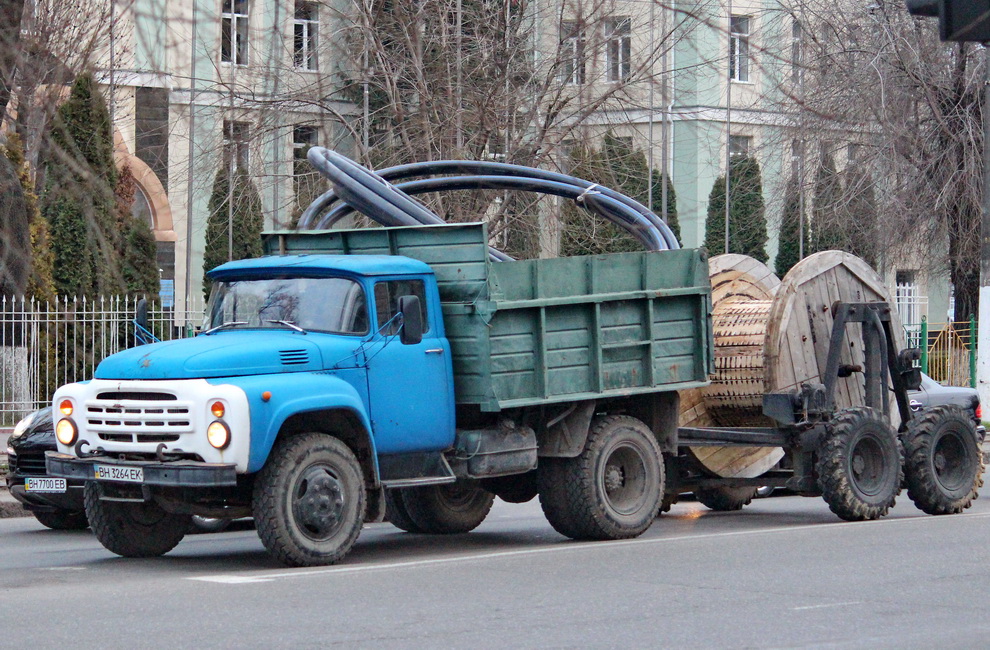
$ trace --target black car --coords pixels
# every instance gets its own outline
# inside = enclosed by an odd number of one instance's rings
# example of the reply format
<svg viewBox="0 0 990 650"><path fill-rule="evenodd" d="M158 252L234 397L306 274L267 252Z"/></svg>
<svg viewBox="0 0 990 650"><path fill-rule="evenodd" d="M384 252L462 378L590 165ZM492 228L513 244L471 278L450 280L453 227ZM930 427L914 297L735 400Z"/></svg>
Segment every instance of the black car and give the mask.
<svg viewBox="0 0 990 650"><path fill-rule="evenodd" d="M916 391L908 391L911 410L917 412L924 408L946 405L958 406L972 416L977 426L977 432L982 442L985 435L985 429L981 423L982 417L982 410L977 391L968 387L943 386L926 374L922 373L921 387Z"/></svg>
<svg viewBox="0 0 990 650"><path fill-rule="evenodd" d="M47 475L45 452L57 450L51 406L30 414L18 422L10 436L7 449L8 465L7 485L10 493L46 527L57 530L86 529L88 525L84 503L84 481L51 477ZM194 516L192 520L193 532L220 532L230 524L230 519L223 519Z"/></svg>
<svg viewBox="0 0 990 650"><path fill-rule="evenodd" d="M58 530L85 529L88 525L84 507L83 481L51 477L46 474L45 451L57 449L51 407L30 414L18 422L9 439L7 453L9 466L7 478L7 485L10 493L46 527Z"/></svg>

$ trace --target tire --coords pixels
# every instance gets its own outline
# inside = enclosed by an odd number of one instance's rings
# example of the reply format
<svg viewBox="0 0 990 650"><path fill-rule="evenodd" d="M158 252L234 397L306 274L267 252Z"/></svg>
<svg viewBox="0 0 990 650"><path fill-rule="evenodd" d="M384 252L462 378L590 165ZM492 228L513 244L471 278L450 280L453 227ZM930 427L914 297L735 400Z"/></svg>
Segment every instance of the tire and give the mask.
<svg viewBox="0 0 990 650"><path fill-rule="evenodd" d="M403 531L416 534L425 532L410 518L403 499L401 489L385 489L386 515L386 520L393 525Z"/></svg>
<svg viewBox="0 0 990 650"><path fill-rule="evenodd" d="M428 534L457 534L466 533L476 528L484 521L493 505L494 495L481 488L478 484L472 481L459 481L454 483L416 488L406 488L401 491L401 497L410 518L421 532Z"/></svg>
<svg viewBox="0 0 990 650"><path fill-rule="evenodd" d="M227 529L231 523L231 519L227 518L222 518L206 517L197 515L193 515L191 519L192 528L190 532L201 533L214 533L221 532Z"/></svg>
<svg viewBox="0 0 990 650"><path fill-rule="evenodd" d="M902 481L902 456L901 445L892 427L877 410L865 406L842 410L829 424L819 449L816 467L820 489L831 510L842 519L849 521L872 520L884 516L894 504Z"/></svg>
<svg viewBox="0 0 990 650"><path fill-rule="evenodd" d="M933 515L958 513L969 507L977 496L984 465L973 422L961 409L949 406L940 406L923 411L911 420L903 439L905 458L905 481L909 497L920 510Z"/></svg>
<svg viewBox="0 0 990 650"><path fill-rule="evenodd" d="M73 511L61 509L53 512L46 512L36 511L32 513L41 524L52 530L81 530L86 529L89 525L85 511Z"/></svg>
<svg viewBox="0 0 990 650"><path fill-rule="evenodd" d="M316 566L337 563L348 553L361 531L366 507L366 490L361 467L352 451L340 440L322 433L307 433L289 437L278 442L256 480L253 498L253 512L259 537L272 556L287 566Z"/></svg>
<svg viewBox="0 0 990 650"><path fill-rule="evenodd" d="M721 486L710 488L699 488L695 493L697 500L710 509L716 511L737 511L749 504L756 495L758 488L754 487L728 487Z"/></svg>
<svg viewBox="0 0 990 650"><path fill-rule="evenodd" d="M536 471L535 470L524 473L482 480L482 486L506 503L519 504L528 502L537 496L538 491Z"/></svg>
<svg viewBox="0 0 990 650"><path fill-rule="evenodd" d="M545 515L556 531L573 539L610 540L636 537L648 529L659 512L664 490L664 471L659 447L651 431L640 420L627 416L606 416L593 420L584 451L576 458L542 458L538 476L540 502Z"/></svg>
<svg viewBox="0 0 990 650"><path fill-rule="evenodd" d="M96 537L106 549L118 555L135 558L160 556L171 550L182 540L189 528L191 516L169 513L153 502L139 503L100 501L97 486L92 482L88 482L84 490L86 513L91 527Z"/></svg>

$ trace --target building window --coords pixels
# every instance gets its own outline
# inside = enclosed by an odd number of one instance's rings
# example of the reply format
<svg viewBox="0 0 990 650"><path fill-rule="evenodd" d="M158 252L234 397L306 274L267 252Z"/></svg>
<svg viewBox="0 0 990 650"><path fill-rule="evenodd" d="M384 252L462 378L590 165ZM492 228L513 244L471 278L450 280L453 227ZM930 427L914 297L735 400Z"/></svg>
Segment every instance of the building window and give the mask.
<svg viewBox="0 0 990 650"><path fill-rule="evenodd" d="M232 173L238 170L248 170L250 161L249 144L250 123L225 120L223 124L223 151L225 167Z"/></svg>
<svg viewBox="0 0 990 650"><path fill-rule="evenodd" d="M605 19L604 24L606 51L606 65L607 81L612 82L626 81L630 78L631 32L631 23L629 17L614 17Z"/></svg>
<svg viewBox="0 0 990 650"><path fill-rule="evenodd" d="M730 16L730 23L729 76L731 80L745 82L750 81L750 57L749 53L750 25L750 16Z"/></svg>
<svg viewBox="0 0 990 650"><path fill-rule="evenodd" d="M729 155L732 157L744 157L749 156L752 144L752 136L733 135L729 135Z"/></svg>
<svg viewBox="0 0 990 650"><path fill-rule="evenodd" d="M317 41L318 31L318 6L313 2L296 2L294 18L294 61L296 68L314 71L318 69Z"/></svg>
<svg viewBox="0 0 990 650"><path fill-rule="evenodd" d="M927 303L927 299L921 298L916 278L917 274L915 270L897 270L895 276L895 304L902 323L906 325L915 325L921 322L922 305Z"/></svg>
<svg viewBox="0 0 990 650"><path fill-rule="evenodd" d="M579 21L563 21L561 25L560 35L561 45L561 61L560 78L563 83L569 85L581 85L585 83L586 76L585 44L585 36L583 26Z"/></svg>
<svg viewBox="0 0 990 650"><path fill-rule="evenodd" d="M795 19L792 26L791 60L791 80L793 84L798 84L802 79L802 66L803 64L802 49L803 32L801 23Z"/></svg>
<svg viewBox="0 0 990 650"><path fill-rule="evenodd" d="M248 0L223 0L221 52L221 61L237 65L248 65Z"/></svg>
<svg viewBox="0 0 990 650"><path fill-rule="evenodd" d="M307 154L310 148L318 144L318 127L310 125L298 125L293 128L293 185L298 208L303 209L323 191L323 184L321 177L309 163L307 158Z"/></svg>
<svg viewBox="0 0 990 650"><path fill-rule="evenodd" d="M801 173L801 164L803 156L803 141L799 139L793 139L791 145L791 168L793 177L800 179Z"/></svg>

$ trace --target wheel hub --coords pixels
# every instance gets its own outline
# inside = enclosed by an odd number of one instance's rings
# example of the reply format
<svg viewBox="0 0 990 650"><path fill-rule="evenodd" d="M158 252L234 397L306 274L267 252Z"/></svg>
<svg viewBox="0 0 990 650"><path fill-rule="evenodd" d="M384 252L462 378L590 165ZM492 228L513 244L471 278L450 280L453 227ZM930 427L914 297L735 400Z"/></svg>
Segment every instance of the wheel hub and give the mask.
<svg viewBox="0 0 990 650"><path fill-rule="evenodd" d="M326 539L333 535L343 524L344 494L340 481L325 467L318 466L307 469L300 477L293 495L292 507L294 518L305 534L315 539Z"/></svg>
<svg viewBox="0 0 990 650"><path fill-rule="evenodd" d="M621 466L611 464L606 468L605 475L605 487L608 492L612 492L622 487L625 481L624 472Z"/></svg>

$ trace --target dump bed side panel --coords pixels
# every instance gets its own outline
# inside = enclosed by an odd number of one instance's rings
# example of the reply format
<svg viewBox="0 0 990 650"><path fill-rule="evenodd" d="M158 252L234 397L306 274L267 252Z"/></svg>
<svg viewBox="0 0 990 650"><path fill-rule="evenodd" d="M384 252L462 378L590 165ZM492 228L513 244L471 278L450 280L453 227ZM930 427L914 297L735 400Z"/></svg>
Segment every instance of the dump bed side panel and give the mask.
<svg viewBox="0 0 990 650"><path fill-rule="evenodd" d="M713 357L710 317L710 288L704 252L691 249L493 263L488 261L486 228L481 223L438 226L341 231L274 233L265 237L268 253L400 254L426 262L435 270L442 300L446 332L452 346L456 402L494 411L508 408L685 388L706 384Z"/></svg>

